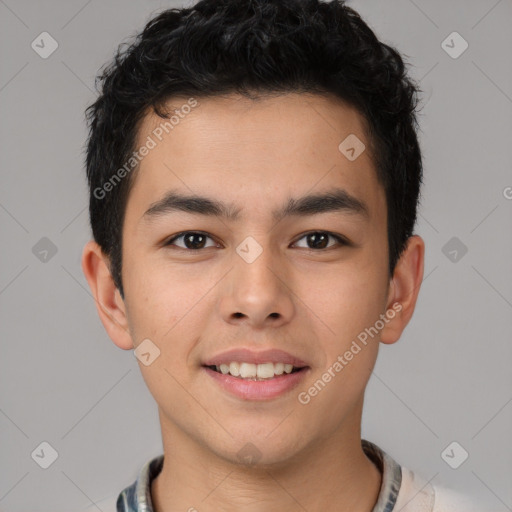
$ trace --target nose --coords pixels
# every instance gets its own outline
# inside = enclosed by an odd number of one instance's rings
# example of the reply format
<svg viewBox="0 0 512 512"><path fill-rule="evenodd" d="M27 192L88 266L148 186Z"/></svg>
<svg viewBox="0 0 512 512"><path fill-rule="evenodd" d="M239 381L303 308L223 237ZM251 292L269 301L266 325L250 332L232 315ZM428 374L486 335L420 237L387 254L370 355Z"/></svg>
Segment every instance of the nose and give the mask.
<svg viewBox="0 0 512 512"><path fill-rule="evenodd" d="M220 303L220 312L225 322L233 324L244 324L256 329L270 326L277 327L290 321L295 313L295 308L292 289L293 285L284 265L278 263L278 258L268 247L263 249L261 253L255 260L245 259L238 254L234 255L233 268L224 281Z"/></svg>

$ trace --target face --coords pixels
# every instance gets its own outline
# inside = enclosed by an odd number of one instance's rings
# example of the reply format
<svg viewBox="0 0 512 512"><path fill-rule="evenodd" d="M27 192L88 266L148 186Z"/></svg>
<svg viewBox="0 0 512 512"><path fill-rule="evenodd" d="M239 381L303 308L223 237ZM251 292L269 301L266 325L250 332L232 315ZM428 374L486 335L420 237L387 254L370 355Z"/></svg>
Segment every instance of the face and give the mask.
<svg viewBox="0 0 512 512"><path fill-rule="evenodd" d="M199 104L159 140L154 133L163 120L153 114L146 117L139 130L140 147L151 137L157 143L142 160L127 203L123 235L123 260L124 308L134 347L148 339L161 353L149 366L139 363L146 384L158 404L163 429L180 434L222 458L235 461L246 451L255 451L261 462L274 463L287 460L325 440L357 428L364 390L376 360L380 333L364 336L365 329L378 327L391 304L389 290L386 199L376 174L360 114L338 101L313 95L291 94L255 101L237 96L197 100ZM338 146L352 133L367 147L355 160L347 157ZM172 102L174 109L186 103L186 99Z"/></svg>

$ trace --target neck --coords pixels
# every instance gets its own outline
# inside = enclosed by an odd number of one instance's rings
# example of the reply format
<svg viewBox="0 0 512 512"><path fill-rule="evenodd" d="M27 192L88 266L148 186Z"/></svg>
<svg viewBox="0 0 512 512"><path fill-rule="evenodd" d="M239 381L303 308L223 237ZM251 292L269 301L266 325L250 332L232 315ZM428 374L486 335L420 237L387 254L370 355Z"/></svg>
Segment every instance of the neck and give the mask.
<svg viewBox="0 0 512 512"><path fill-rule="evenodd" d="M164 465L160 474L153 481L151 490L154 512L191 511L206 512L222 510L228 512L243 510L249 512L313 511L320 510L324 512L371 512L377 500L381 485L382 477L381 473L365 454L361 446L360 422L347 433L343 429L305 449L291 460L278 464L250 467L237 465L220 457L191 439L178 429L163 423L161 418L164 446Z"/></svg>

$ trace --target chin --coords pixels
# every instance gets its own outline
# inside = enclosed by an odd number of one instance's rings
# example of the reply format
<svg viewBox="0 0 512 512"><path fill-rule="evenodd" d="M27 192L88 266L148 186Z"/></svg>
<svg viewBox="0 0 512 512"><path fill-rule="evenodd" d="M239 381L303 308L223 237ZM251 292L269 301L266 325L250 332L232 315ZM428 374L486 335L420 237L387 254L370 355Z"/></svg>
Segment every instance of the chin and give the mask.
<svg viewBox="0 0 512 512"><path fill-rule="evenodd" d="M305 447L305 441L299 433L294 434L290 432L284 431L279 435L274 432L270 437L268 433L272 430L265 430L265 432L257 433L244 433L240 432L229 439L229 444L217 447L209 447L216 455L230 463L247 467L248 468L262 468L285 466L291 463Z"/></svg>

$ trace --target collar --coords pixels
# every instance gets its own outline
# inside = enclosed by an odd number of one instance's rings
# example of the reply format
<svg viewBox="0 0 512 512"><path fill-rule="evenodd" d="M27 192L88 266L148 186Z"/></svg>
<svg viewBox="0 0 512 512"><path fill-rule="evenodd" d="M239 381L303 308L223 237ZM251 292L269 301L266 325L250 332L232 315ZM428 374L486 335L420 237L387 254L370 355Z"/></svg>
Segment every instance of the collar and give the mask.
<svg viewBox="0 0 512 512"><path fill-rule="evenodd" d="M363 450L368 457L377 467L382 475L382 483L377 502L371 512L393 512L402 481L402 470L400 465L390 456L375 444L362 438L361 442ZM123 490L118 497L116 507L118 512L154 512L151 497L151 483L161 471L163 467L164 455L162 454L146 462L141 469L135 482Z"/></svg>

